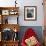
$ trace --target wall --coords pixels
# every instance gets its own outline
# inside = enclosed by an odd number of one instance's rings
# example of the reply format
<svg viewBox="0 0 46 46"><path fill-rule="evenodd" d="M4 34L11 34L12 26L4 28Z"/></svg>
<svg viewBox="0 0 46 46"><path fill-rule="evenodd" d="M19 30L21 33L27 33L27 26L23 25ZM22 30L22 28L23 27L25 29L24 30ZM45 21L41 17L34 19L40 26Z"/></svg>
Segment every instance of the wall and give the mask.
<svg viewBox="0 0 46 46"><path fill-rule="evenodd" d="M44 0L44 21L45 31L46 29L46 0Z"/></svg>
<svg viewBox="0 0 46 46"><path fill-rule="evenodd" d="M21 8L20 8L20 17L19 17L19 23L21 26L43 26L43 18L44 16L43 16L43 6L42 6L42 0L40 0L38 1L38 0L35 0L35 1L34 0L24 0L24 1L22 0L21 2L23 3L21 3L19 4ZM37 6L37 21L24 21L24 6ZM22 1L23 1L23 2ZM22 9L22 10L21 10ZM21 19L20 18L21 18ZM20 23L21 23L21 24Z"/></svg>
<svg viewBox="0 0 46 46"><path fill-rule="evenodd" d="M43 22L44 18L43 13L43 7L42 2L44 1L40 0L39 1L37 0L33 1L35 0L17 0L17 4L18 2L17 6L19 6L19 16L20 14L19 18L19 22L20 26L43 26L44 23ZM37 20L35 21L25 21L24 18L24 6L37 6ZM0 0L0 6L4 7L5 5L5 7L9 6L7 7L11 6L15 6L15 5L14 1L16 0L12 1L14 0L8 0L10 1L6 0ZM10 19L9 18L9 20L10 20Z"/></svg>

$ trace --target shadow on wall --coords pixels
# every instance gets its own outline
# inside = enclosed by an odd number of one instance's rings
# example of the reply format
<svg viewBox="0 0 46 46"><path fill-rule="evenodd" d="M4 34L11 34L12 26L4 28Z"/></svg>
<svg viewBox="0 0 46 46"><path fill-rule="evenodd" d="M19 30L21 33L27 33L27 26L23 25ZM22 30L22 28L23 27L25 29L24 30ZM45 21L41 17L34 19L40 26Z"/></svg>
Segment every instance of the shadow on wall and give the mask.
<svg viewBox="0 0 46 46"><path fill-rule="evenodd" d="M22 39L26 30L29 28L31 28L35 31L40 42L43 43L43 32L42 34L43 31L41 26L21 26L20 29L19 35L20 43Z"/></svg>

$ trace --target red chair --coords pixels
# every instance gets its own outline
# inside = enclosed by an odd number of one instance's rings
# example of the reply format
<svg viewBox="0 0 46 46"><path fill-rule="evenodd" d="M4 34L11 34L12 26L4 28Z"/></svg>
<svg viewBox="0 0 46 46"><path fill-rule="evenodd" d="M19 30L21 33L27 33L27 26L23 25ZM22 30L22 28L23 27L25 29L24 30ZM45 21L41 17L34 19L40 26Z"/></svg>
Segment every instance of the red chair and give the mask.
<svg viewBox="0 0 46 46"><path fill-rule="evenodd" d="M37 43L35 46L41 46L40 42L38 41L37 36L33 29L32 28L28 28L25 33L23 38L22 39L21 46L27 46L27 43L26 45L25 40L33 36L37 39L38 42Z"/></svg>

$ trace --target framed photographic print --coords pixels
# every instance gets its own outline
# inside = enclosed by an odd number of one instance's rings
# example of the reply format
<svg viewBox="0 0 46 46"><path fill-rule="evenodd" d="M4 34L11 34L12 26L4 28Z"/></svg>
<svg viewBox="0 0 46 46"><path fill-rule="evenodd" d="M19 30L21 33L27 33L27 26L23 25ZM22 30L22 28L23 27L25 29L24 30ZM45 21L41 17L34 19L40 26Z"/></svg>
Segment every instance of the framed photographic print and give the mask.
<svg viewBox="0 0 46 46"><path fill-rule="evenodd" d="M2 15L9 15L9 10L2 10Z"/></svg>
<svg viewBox="0 0 46 46"><path fill-rule="evenodd" d="M30 20L28 21L33 21L37 19L37 7L35 6L24 6L24 20L28 20L26 21Z"/></svg>
<svg viewBox="0 0 46 46"><path fill-rule="evenodd" d="M1 31L0 33L0 42L1 40Z"/></svg>
<svg viewBox="0 0 46 46"><path fill-rule="evenodd" d="M1 14L0 16L0 25L1 23Z"/></svg>

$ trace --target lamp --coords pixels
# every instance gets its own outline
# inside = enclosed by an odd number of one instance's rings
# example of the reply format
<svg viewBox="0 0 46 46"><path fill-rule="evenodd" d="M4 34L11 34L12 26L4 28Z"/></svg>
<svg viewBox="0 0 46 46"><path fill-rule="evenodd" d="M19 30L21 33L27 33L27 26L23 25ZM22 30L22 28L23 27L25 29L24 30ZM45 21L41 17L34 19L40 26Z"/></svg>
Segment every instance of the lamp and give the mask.
<svg viewBox="0 0 46 46"><path fill-rule="evenodd" d="M13 38L14 42L16 40L18 40L18 33L16 28L14 28L14 34Z"/></svg>
<svg viewBox="0 0 46 46"><path fill-rule="evenodd" d="M15 0L15 8L17 3L16 1L18 0Z"/></svg>
<svg viewBox="0 0 46 46"><path fill-rule="evenodd" d="M17 32L16 28L15 27L14 32Z"/></svg>

